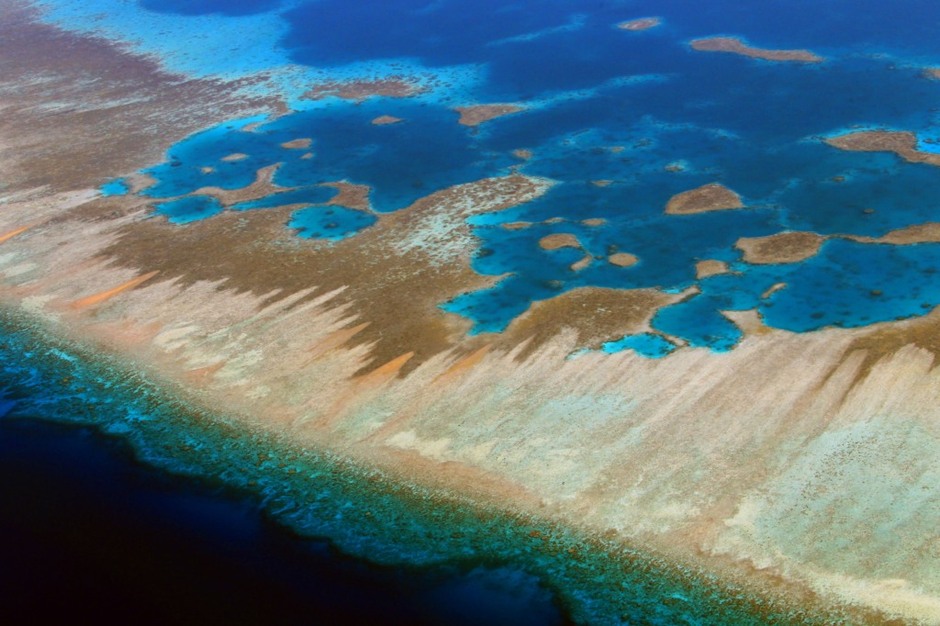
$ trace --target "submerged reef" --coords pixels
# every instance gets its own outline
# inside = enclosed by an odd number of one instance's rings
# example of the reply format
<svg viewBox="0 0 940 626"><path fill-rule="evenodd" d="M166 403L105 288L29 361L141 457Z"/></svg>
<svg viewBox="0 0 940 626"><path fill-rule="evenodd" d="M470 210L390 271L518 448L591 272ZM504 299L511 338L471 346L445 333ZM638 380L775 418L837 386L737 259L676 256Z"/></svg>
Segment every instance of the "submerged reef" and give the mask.
<svg viewBox="0 0 940 626"><path fill-rule="evenodd" d="M661 25L662 21L661 18L655 17L645 17L643 18L638 18L622 22L617 25L618 28L622 30L633 31L642 31L651 29Z"/></svg>
<svg viewBox="0 0 940 626"><path fill-rule="evenodd" d="M429 88L418 79L401 76L388 76L381 78L323 82L315 85L305 92L302 97L309 100L320 100L326 98L333 97L346 100L361 101L374 97L409 98L425 92Z"/></svg>

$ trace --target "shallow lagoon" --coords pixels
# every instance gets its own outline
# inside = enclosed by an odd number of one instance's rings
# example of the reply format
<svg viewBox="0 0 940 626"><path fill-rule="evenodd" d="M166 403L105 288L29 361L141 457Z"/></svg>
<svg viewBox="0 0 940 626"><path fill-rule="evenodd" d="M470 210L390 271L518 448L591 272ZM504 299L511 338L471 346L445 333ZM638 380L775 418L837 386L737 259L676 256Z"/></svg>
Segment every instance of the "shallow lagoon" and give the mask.
<svg viewBox="0 0 940 626"><path fill-rule="evenodd" d="M481 243L473 268L484 275L510 275L493 288L440 303L444 309L473 319L473 332L500 332L532 303L584 285L623 288L657 287L676 294L695 285L704 293L660 312L651 324L663 341L722 350L734 348L742 332L719 311L757 308L768 325L802 332L830 325L854 326L926 313L937 302L913 289L934 271L934 248L925 244L892 253L873 245L833 243L805 263L769 268L745 264L733 244L739 239L795 230L877 237L895 229L940 219L940 169L906 162L891 154L843 152L822 143L823 136L857 127L888 127L934 135L940 82L925 80L917 64L940 56L940 50L914 16L933 14L928 4L913 3L902 34L887 26L900 18L877 2L860 11L855 3L806 4L798 12L785 2L758 9L713 4L692 16L678 2L630 6L630 12L605 6L582 15L573 3L559 0L534 11L500 2L477 3L471 8L413 2L402 9L413 14L396 29L385 29L387 4L302 3L282 14L290 29L279 45L293 62L334 69L340 79L348 63L401 58L417 59L429 71L471 63L487 68L488 79L476 99L521 102L530 109L471 128L459 126L453 107L468 102L419 96L411 99L377 97L354 102L331 99L274 120L240 120L206 130L169 149L167 162L145 170L158 181L141 194L172 199L210 185L232 190L252 184L259 169L280 163L272 182L286 191L230 207L238 211L299 204L287 226L301 237L331 241L347 238L376 223L375 215L356 210L322 206L336 190L317 185L339 179L370 186L373 212L393 212L438 189L516 170L560 182L546 197L503 214L471 218ZM821 64L775 63L689 50L685 42L696 35L745 34L759 46L808 47L829 57ZM678 193L716 180L743 195L747 210L686 216L663 215L665 202ZM155 205L179 224L209 217L222 210L211 199L180 199ZM640 34L613 28L620 19L645 13L663 16L665 25ZM732 262L735 275L698 281L694 263L708 259ZM553 233L574 233L584 250L539 248L539 239ZM169 14L226 13L221 7L153 3L145 6ZM885 292L886 272L910 294L871 299L871 292ZM623 269L604 260L617 250L638 256L638 264ZM277 2L238 9L241 18L278 9ZM839 301L811 296L817 285L839 291ZM534 222L530 229L507 231L498 225L512 221ZM778 281L789 287L765 300L757 297ZM385 114L403 119L401 123L374 126L370 121ZM310 149L284 148L284 143L311 138ZM586 252L595 260L583 270L571 268ZM634 348L629 342L608 342L606 350ZM527 160L511 154L522 147L533 153ZM602 226L582 225L589 218L606 220ZM640 349L652 357L669 351ZM454 85L435 86L445 95Z"/></svg>

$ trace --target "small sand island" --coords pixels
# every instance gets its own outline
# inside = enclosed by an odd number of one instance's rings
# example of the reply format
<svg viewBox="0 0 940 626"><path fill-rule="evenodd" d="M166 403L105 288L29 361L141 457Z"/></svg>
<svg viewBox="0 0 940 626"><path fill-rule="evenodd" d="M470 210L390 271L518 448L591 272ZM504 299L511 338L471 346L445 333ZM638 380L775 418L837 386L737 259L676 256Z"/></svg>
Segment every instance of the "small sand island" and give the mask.
<svg viewBox="0 0 940 626"><path fill-rule="evenodd" d="M769 61L788 62L818 63L824 61L824 58L808 50L802 49L791 49L787 50L758 48L747 45L741 39L734 37L712 37L693 40L689 45L695 50L705 52L726 52Z"/></svg>
<svg viewBox="0 0 940 626"><path fill-rule="evenodd" d="M917 149L917 138L914 133L903 131L873 130L853 132L828 138L824 141L829 145L846 151L869 152L892 152L909 162L916 163L924 163L940 167L940 154L924 152Z"/></svg>
<svg viewBox="0 0 940 626"><path fill-rule="evenodd" d="M371 124L381 126L386 125L390 125L400 123L404 119L389 115L382 115L372 119Z"/></svg>
<svg viewBox="0 0 940 626"><path fill-rule="evenodd" d="M666 205L665 213L673 215L683 215L722 210L738 209L744 206L739 195L726 187L718 183L711 183L673 196Z"/></svg>
<svg viewBox="0 0 940 626"><path fill-rule="evenodd" d="M407 98L423 93L428 89L417 83L416 79L397 75L388 77L338 82L340 81L329 81L317 84L304 93L302 97L308 100L320 100L330 97L334 97L346 100L361 101L374 96L396 98Z"/></svg>
<svg viewBox="0 0 940 626"><path fill-rule="evenodd" d="M817 254L825 238L813 232L785 232L765 237L749 238L741 238L735 243L735 247L743 252L743 260L748 263L755 264L772 264L795 263L805 260Z"/></svg>
<svg viewBox="0 0 940 626"><path fill-rule="evenodd" d="M933 68L925 68L922 73L924 77L933 80L940 80L940 68L935 67Z"/></svg>
<svg viewBox="0 0 940 626"><path fill-rule="evenodd" d="M663 24L661 18L657 17L645 17L622 22L617 25L617 28L628 31L645 31Z"/></svg>
<svg viewBox="0 0 940 626"><path fill-rule="evenodd" d="M483 123L499 117L516 113L523 111L524 107L513 104L482 104L460 107L455 107L454 110L460 114L459 123L466 126L475 127Z"/></svg>

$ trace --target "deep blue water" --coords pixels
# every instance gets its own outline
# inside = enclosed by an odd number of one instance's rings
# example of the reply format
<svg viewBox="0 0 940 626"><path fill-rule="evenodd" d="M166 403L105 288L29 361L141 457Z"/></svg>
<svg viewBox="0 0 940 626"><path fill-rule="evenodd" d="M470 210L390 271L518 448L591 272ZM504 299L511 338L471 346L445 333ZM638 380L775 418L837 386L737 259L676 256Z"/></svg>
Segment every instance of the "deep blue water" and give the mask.
<svg viewBox="0 0 940 626"><path fill-rule="evenodd" d="M65 620L76 623L195 624L365 624L438 625L517 624L537 626L568 623L551 595L532 577L511 568L443 567L422 569L378 566L341 554L326 541L300 537L268 518L256 495L209 479L185 478L142 464L124 439L104 435L92 426L56 422L65 416L31 414L36 406L52 407L62 401L52 379L40 388L5 369L0 385L18 401L3 401L0 423L0 605L7 623ZM0 351L0 363L16 357ZM30 397L39 390L45 397Z"/></svg>
<svg viewBox="0 0 940 626"><path fill-rule="evenodd" d="M482 244L473 265L478 273L509 276L494 287L439 304L474 321L473 333L501 331L532 303L584 285L624 288L657 287L673 293L697 285L703 293L657 314L652 324L658 338L640 337L607 343L606 350L633 349L648 356L663 356L674 343L732 350L742 334L719 310L756 308L772 326L803 332L829 326L854 326L924 314L940 302L933 284L937 248L929 244L896 249L835 241L807 262L770 268L743 263L735 240L793 230L878 237L893 229L940 219L940 168L907 163L890 154L842 152L821 142L825 136L860 127L911 130L924 140L939 134L940 82L923 78L922 67L940 63L940 10L934 2L907 0L900 5L876 0L712 2L692 8L684 1L590 2L466 2L413 0L346 2L327 0L282 5L273 0L241 4L147 0L146 9L185 17L205 13L245 15L280 9L288 29L281 42L294 62L344 73L347 64L410 58L430 72L465 63L484 68L485 80L461 100L372 98L356 103L335 100L272 120L236 120L190 137L169 149L167 161L146 171L159 181L141 193L156 199L155 209L179 224L209 218L223 209L211 198L187 196L206 184L235 190L252 182L259 168L281 163L274 180L287 191L231 208L248 211L295 203L300 206L286 225L302 237L332 241L352 236L376 222L373 213L322 206L336 190L317 185L339 179L371 185L374 212L396 211L439 188L518 170L559 181L542 199L500 214L471 218ZM822 64L772 63L726 54L693 52L687 41L709 35L735 35L762 47L808 48L828 58ZM671 195L711 182L721 182L743 195L747 210L689 216L665 216L662 209ZM475 102L520 101L531 109L469 129L458 125L451 107ZM585 253L571 249L544 251L537 244L545 234L575 233L595 262L580 271L570 268ZM694 264L703 258L731 262L737 275L696 280ZM662 27L631 34L614 28L619 21L647 15L661 16ZM605 260L619 250L640 257L635 266L620 269ZM299 138L312 138L310 150L284 149L280 144ZM380 114L401 117L399 125L375 126L369 122ZM535 222L526 230L504 230L499 224L512 221ZM769 298L758 297L775 281L789 285ZM535 152L525 163L511 153L521 147ZM604 218L604 226L581 225L585 218ZM615 181L603 189L588 183L599 178ZM818 289L834 290L838 298L822 298ZM241 160L222 160L235 152L249 155Z"/></svg>

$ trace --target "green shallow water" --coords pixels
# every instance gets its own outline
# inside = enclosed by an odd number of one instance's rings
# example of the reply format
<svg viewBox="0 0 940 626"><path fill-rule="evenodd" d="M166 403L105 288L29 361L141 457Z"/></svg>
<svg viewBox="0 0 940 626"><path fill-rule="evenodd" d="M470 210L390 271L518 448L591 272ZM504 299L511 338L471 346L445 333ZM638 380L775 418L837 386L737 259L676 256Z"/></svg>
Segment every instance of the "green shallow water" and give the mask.
<svg viewBox="0 0 940 626"><path fill-rule="evenodd" d="M120 360L63 339L44 326L18 312L0 308L0 373L15 404L11 414L91 426L129 442L142 462L172 474L198 477L240 496L253 493L270 516L302 536L325 538L344 553L377 564L424 568L445 566L469 570L476 567L509 567L536 577L555 592L574 621L587 624L825 624L852 622L848 615L814 613L808 608L782 606L659 559L621 548L570 529L404 484L379 471L369 470L332 453L299 448L274 434L252 430L224 416L209 413L180 399Z"/></svg>

